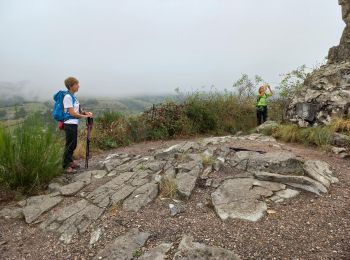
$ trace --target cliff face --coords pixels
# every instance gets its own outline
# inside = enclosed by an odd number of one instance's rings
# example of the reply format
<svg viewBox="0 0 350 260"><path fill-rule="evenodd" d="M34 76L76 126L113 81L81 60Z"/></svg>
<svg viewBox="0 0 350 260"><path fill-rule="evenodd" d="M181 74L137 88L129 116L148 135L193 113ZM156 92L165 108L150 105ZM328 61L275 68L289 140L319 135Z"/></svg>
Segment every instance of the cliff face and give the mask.
<svg viewBox="0 0 350 260"><path fill-rule="evenodd" d="M342 18L346 25L340 41L340 45L330 48L328 56L328 63L309 75L304 82L303 92L294 96L286 112L286 117L292 122L298 123L301 127L316 124L328 124L332 118L339 117L349 117L350 113L350 0L338 0L342 10Z"/></svg>
<svg viewBox="0 0 350 260"><path fill-rule="evenodd" d="M329 64L342 62L343 61L349 61L350 59L350 0L338 0L338 1L342 8L342 16L344 23L345 21L346 26L343 32L339 45L331 48L329 51L328 58L328 62Z"/></svg>

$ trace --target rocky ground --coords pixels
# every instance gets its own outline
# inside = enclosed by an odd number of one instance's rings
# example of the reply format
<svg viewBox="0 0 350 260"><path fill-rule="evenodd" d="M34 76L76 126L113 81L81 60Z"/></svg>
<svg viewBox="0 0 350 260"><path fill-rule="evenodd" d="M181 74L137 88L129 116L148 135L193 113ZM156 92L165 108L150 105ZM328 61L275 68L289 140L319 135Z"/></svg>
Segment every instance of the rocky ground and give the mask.
<svg viewBox="0 0 350 260"><path fill-rule="evenodd" d="M180 140L165 142L152 142L137 144L94 157L91 162L89 171L81 171L77 176L60 178L50 185L50 189L43 195L0 204L0 259L350 259L350 161L314 149L296 145L278 143L274 139L257 135L241 137L204 138L193 141ZM172 180L176 185L180 197L174 199L164 195L164 191L158 188L171 183L163 180Z"/></svg>

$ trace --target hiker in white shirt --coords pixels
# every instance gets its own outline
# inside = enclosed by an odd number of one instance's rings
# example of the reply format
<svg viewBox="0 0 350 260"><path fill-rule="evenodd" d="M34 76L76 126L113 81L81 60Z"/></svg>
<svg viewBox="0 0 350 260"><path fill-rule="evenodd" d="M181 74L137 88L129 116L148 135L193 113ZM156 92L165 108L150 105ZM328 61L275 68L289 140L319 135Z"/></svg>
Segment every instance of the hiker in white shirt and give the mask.
<svg viewBox="0 0 350 260"><path fill-rule="evenodd" d="M75 94L79 89L80 85L78 80L73 77L68 77L64 82L67 88L69 93L65 95L63 101L63 105L65 112L68 112L73 118L69 119L64 122L64 128L66 136L66 141L64 155L63 163L63 167L66 173L74 173L79 166L73 159L73 153L77 146L78 133L78 129L79 119L82 118L92 117L93 116L91 112L85 112L81 111L80 107L79 102L75 96Z"/></svg>

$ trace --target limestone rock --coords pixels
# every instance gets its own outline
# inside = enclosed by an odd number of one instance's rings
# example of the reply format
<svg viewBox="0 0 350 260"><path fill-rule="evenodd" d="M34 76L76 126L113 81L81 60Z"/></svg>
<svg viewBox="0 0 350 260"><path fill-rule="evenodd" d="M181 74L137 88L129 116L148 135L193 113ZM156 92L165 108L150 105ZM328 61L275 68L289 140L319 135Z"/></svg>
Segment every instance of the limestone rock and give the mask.
<svg viewBox="0 0 350 260"><path fill-rule="evenodd" d="M192 237L184 235L182 239L178 248L179 250L174 256L173 260L192 260L196 259L201 260L238 260L240 259L236 254L231 251L222 248L209 246L202 244L194 242Z"/></svg>
<svg viewBox="0 0 350 260"><path fill-rule="evenodd" d="M83 172L78 174L73 177L73 181L75 182L79 181L85 183L87 185L91 183L91 181L92 171L85 171Z"/></svg>
<svg viewBox="0 0 350 260"><path fill-rule="evenodd" d="M294 197L300 194L300 192L296 190L290 189L286 189L284 190L278 191L269 199L272 201L273 201L277 203L282 202L286 199L289 199Z"/></svg>
<svg viewBox="0 0 350 260"><path fill-rule="evenodd" d="M331 183L336 183L340 181L335 177L334 177L329 164L323 161L315 160L309 160L304 163L304 168L306 175L321 183L326 187L328 188L329 187Z"/></svg>
<svg viewBox="0 0 350 260"><path fill-rule="evenodd" d="M338 147L331 147L332 154L333 153L337 155L345 154L347 153L347 149L346 148Z"/></svg>
<svg viewBox="0 0 350 260"><path fill-rule="evenodd" d="M153 248L146 252L140 257L139 256L138 260L163 260L167 259L167 255L166 257L167 252L171 249L172 245L172 243L163 243Z"/></svg>
<svg viewBox="0 0 350 260"><path fill-rule="evenodd" d="M106 207L112 204L117 203L121 200L125 199L128 196L137 188L125 183L131 180L135 173L133 172L126 172L119 175L110 181L91 192L87 197L87 198L100 207Z"/></svg>
<svg viewBox="0 0 350 260"><path fill-rule="evenodd" d="M242 152L237 152L233 158L230 162L231 166L236 167L239 169L244 170L249 172L264 171L274 173L285 174L302 175L303 173L302 163L298 160L296 158L294 154L285 151L281 152L270 152L263 154L257 152L245 151L240 151Z"/></svg>
<svg viewBox="0 0 350 260"><path fill-rule="evenodd" d="M273 121L267 121L257 127L256 130L259 133L267 133L271 132L271 131L279 126L279 124L277 122Z"/></svg>
<svg viewBox="0 0 350 260"><path fill-rule="evenodd" d="M96 220L101 216L104 211L104 209L98 207L83 199L77 202L67 206L53 213L50 218L43 222L40 226L41 228L46 229L57 232L61 235L60 240L66 244L70 243L74 235L78 233L80 234L84 233L92 222Z"/></svg>
<svg viewBox="0 0 350 260"><path fill-rule="evenodd" d="M348 0L338 0L342 8L342 17L346 25L341 38L339 45L331 48L328 55L328 64L322 66L308 75L304 82L303 87L292 99L287 109L286 117L292 122L298 123L301 126L306 126L314 124L320 125L329 124L332 118L336 118L347 116L350 112L350 100L349 102L350 93L349 89L350 83L349 71L350 67L350 3Z"/></svg>
<svg viewBox="0 0 350 260"><path fill-rule="evenodd" d="M191 195L196 183L198 177L201 170L200 166L197 166L188 172L181 172L176 175L176 182L178 193L182 196L189 198Z"/></svg>
<svg viewBox="0 0 350 260"><path fill-rule="evenodd" d="M332 144L336 146L345 148L350 147L350 136L343 134L338 133L334 133L332 137Z"/></svg>
<svg viewBox="0 0 350 260"><path fill-rule="evenodd" d="M124 210L137 212L138 211L144 206L153 200L158 194L158 184L154 182L150 182L140 187L133 192L130 196L130 197L125 200L123 204L123 208Z"/></svg>
<svg viewBox="0 0 350 260"><path fill-rule="evenodd" d="M64 186L58 188L58 193L59 191L62 195L67 196L73 195L77 193L80 190L86 186L86 184L85 183L81 181L77 181Z"/></svg>
<svg viewBox="0 0 350 260"><path fill-rule="evenodd" d="M90 244L90 246L95 244L100 238L102 231L102 229L100 228L98 228L92 232L89 244Z"/></svg>
<svg viewBox="0 0 350 260"><path fill-rule="evenodd" d="M328 63L338 63L346 60L350 60L350 2L347 0L338 0L339 5L341 5L342 9L342 18L346 25L346 26L343 32L339 45L331 48L329 51L328 58Z"/></svg>
<svg viewBox="0 0 350 260"><path fill-rule="evenodd" d="M260 172L256 172L255 175L257 179L264 181L270 181L282 183L314 193L318 195L322 193L326 193L327 191L326 187L323 184L308 177L304 176L285 175L272 173Z"/></svg>
<svg viewBox="0 0 350 260"><path fill-rule="evenodd" d="M57 183L51 183L48 185L48 189L50 193L56 192L60 190L59 189L61 186L61 184Z"/></svg>
<svg viewBox="0 0 350 260"><path fill-rule="evenodd" d="M99 179L104 177L107 173L106 171L102 170L95 170L97 171L92 171L91 174L94 178Z"/></svg>
<svg viewBox="0 0 350 260"><path fill-rule="evenodd" d="M113 242L107 245L104 249L100 251L94 259L97 260L104 259L108 259L113 260L111 259L126 260L132 260L134 255L146 242L151 234L144 232L140 232L136 229L133 229L126 234L118 237Z"/></svg>
<svg viewBox="0 0 350 260"><path fill-rule="evenodd" d="M62 201L62 197L54 197L50 195L39 195L41 196L36 196L28 198L27 201L26 205L23 209L23 212L26 222L30 224L31 223L38 219L40 215L47 211L48 211L54 207Z"/></svg>
<svg viewBox="0 0 350 260"><path fill-rule="evenodd" d="M266 202L258 200L262 197L269 197L273 195L273 191L284 189L286 185L281 185L277 183L265 182L249 178L238 178L234 179L226 180L216 191L212 193L212 202L215 208L216 212L222 220L233 219L242 219L252 221L256 221L263 217L267 209Z"/></svg>

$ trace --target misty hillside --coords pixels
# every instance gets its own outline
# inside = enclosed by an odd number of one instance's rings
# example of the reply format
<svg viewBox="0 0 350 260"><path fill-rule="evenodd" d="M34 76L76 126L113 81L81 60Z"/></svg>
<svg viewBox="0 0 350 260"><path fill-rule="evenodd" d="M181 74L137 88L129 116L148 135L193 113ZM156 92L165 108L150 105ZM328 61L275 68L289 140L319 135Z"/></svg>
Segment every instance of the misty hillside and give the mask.
<svg viewBox="0 0 350 260"><path fill-rule="evenodd" d="M162 103L167 100L179 101L180 97L173 95L164 95L162 96L142 96L122 98L115 99L111 98L100 98L102 99L94 98L79 98L81 106L86 110L91 111L97 116L106 111L120 112L127 115L140 113L156 104ZM19 94L13 95L4 95L5 89L0 98L0 120L13 120L23 118L26 116L37 112L42 113L49 113L47 112L53 108L53 101L36 101L33 99ZM4 88L1 89L3 92Z"/></svg>

